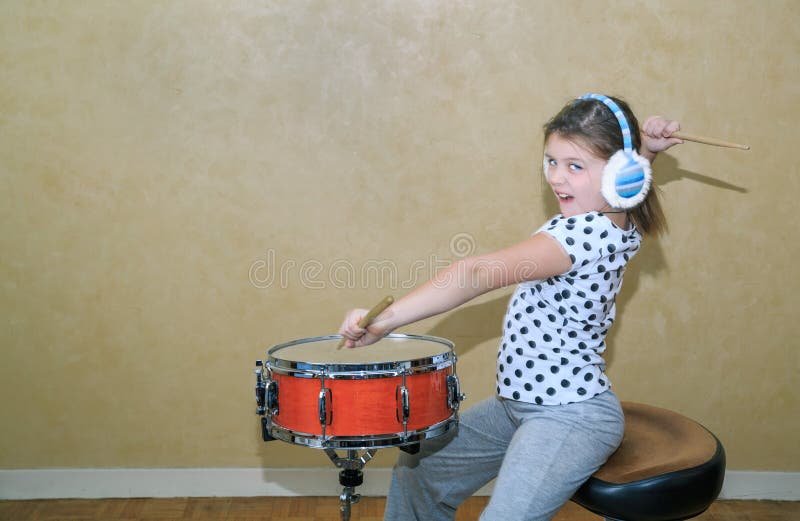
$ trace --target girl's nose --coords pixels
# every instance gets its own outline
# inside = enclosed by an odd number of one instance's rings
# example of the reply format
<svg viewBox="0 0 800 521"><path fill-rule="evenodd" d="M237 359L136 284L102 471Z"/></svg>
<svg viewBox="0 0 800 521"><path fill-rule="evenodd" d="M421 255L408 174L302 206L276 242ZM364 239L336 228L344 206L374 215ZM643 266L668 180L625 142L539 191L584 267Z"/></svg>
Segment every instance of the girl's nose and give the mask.
<svg viewBox="0 0 800 521"><path fill-rule="evenodd" d="M561 184L564 182L565 178L559 166L554 167L552 166L548 168L548 181L552 184Z"/></svg>

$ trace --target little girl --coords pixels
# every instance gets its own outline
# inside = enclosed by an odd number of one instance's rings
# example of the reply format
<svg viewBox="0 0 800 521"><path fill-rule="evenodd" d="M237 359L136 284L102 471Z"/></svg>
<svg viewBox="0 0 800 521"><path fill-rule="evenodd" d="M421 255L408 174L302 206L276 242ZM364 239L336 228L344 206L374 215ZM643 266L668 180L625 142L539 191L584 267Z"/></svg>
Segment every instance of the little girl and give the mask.
<svg viewBox="0 0 800 521"><path fill-rule="evenodd" d="M641 233L659 234L666 226L655 190L648 190L649 181L627 172L616 176L603 170L609 162L617 163L620 154L635 158L649 176L649 163L657 153L683 141L669 137L680 125L662 117L650 117L641 129L629 107L621 100L590 94L569 103L544 126L544 174L562 210L525 241L489 254L461 259L389 307L365 329L356 324L368 311L359 308L348 312L340 330L349 348L373 344L393 329L452 309L488 291L514 284L518 285L509 302L497 356L496 394L462 413L456 434L425 441L416 455L402 453L394 470L385 513L385 520L452 520L459 505L493 478L497 478L493 496L479 519L486 521L550 520L575 492L615 451L623 437L624 419L619 402L604 371L605 338L615 318L615 303L626 265L640 247Z"/></svg>

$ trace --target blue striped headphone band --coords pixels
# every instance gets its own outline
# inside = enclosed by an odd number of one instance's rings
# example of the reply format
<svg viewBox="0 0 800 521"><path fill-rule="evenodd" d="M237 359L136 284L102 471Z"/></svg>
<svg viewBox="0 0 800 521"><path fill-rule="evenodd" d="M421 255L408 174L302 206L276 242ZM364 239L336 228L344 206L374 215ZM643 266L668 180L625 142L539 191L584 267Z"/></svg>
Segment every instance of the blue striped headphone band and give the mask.
<svg viewBox="0 0 800 521"><path fill-rule="evenodd" d="M633 151L630 126L621 108L610 98L601 94L591 93L582 96L578 99L592 99L603 102L612 112L618 121L622 132L623 144L623 149L627 152Z"/></svg>

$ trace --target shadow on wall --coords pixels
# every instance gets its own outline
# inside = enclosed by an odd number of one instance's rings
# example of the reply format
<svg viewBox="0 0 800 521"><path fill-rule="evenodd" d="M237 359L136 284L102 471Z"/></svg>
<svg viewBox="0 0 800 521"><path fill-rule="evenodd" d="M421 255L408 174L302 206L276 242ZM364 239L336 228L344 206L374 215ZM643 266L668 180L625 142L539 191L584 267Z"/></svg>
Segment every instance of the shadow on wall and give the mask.
<svg viewBox="0 0 800 521"><path fill-rule="evenodd" d="M657 185L662 186L680 180L686 179L708 185L714 187L741 193L749 193L746 188L705 175L679 168L677 159L669 155L664 154L663 156L658 158L658 164L654 168L654 176L657 181Z"/></svg>
<svg viewBox="0 0 800 521"><path fill-rule="evenodd" d="M642 273L653 276L669 270L661 243L656 237L645 238L641 251L627 267L622 290L617 299L617 322L624 321L624 310L638 289ZM679 168L677 159L667 154L663 154L658 158L658 162L654 169L654 176L657 186L661 187L676 181L688 180L697 182L718 188L747 194L747 189L709 176ZM609 333L606 343L611 347L604 355L607 364L611 367L616 351L613 347L616 345L615 338L618 333L618 327L613 327ZM666 219L669 224L670 216L666 214Z"/></svg>
<svg viewBox="0 0 800 521"><path fill-rule="evenodd" d="M474 349L483 342L493 339L499 339L502 332L502 322L508 303L509 295L504 295L483 303L460 308L449 314L426 332L426 334L450 339L458 338L456 352L459 356Z"/></svg>
<svg viewBox="0 0 800 521"><path fill-rule="evenodd" d="M468 352L483 342L500 337L502 332L502 321L507 307L509 296L505 295L480 304L463 307L454 311L427 331L427 334L451 339L458 338L457 353L462 354ZM656 238L648 238L639 253L627 268L623 288L617 299L617 318L624 321L624 309L638 290L640 278L643 274L654 276L669 269L661 243ZM679 168L678 162L674 157L664 154L658 161L656 176L658 187L680 180L690 180L723 189L747 194L747 189L712 177ZM547 216L559 214L558 206L549 189L542 189L543 205ZM612 328L607 340L608 346L614 346L618 328ZM612 347L605 354L607 364L612 364L615 351Z"/></svg>

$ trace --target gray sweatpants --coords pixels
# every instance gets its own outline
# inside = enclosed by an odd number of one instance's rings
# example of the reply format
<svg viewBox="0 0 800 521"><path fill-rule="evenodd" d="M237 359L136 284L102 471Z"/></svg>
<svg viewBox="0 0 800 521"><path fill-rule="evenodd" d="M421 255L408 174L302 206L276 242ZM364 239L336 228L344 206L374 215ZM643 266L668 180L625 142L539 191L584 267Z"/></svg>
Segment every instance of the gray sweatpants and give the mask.
<svg viewBox="0 0 800 521"><path fill-rule="evenodd" d="M541 406L494 397L485 400L463 413L456 433L424 442L418 455L409 455L402 452L394 469L384 519L394 521L426 521L453 520L458 506L491 479L497 478L491 500L479 519L483 521L530 521L551 519L576 491L610 456L621 442L624 428L624 419L619 401L611 390L592 398L575 404Z"/></svg>

